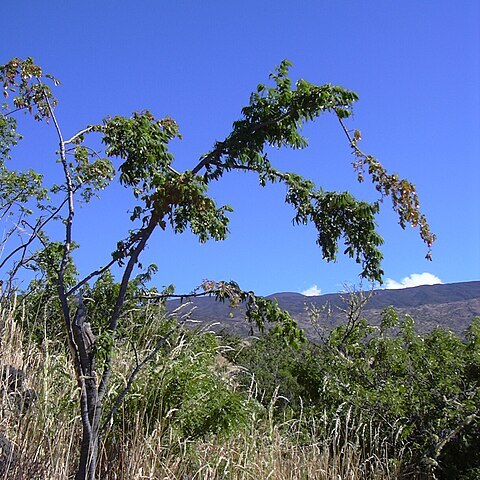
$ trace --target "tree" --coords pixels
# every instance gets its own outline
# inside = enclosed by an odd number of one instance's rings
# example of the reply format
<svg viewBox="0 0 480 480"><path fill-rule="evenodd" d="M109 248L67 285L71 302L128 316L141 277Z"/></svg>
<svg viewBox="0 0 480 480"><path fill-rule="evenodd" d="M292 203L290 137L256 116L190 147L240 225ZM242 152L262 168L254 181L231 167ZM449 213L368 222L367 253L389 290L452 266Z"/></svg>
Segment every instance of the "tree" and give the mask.
<svg viewBox="0 0 480 480"><path fill-rule="evenodd" d="M387 172L375 158L362 152L358 146L361 136L359 131L350 132L344 124L358 98L354 92L329 84L318 86L301 79L293 84L288 75L290 63L284 60L271 76L272 86L259 85L230 133L223 141L219 141L188 170L179 173L173 166L174 159L168 148L169 142L180 135L176 122L170 118L157 119L148 111L134 113L130 118L118 116L110 117L95 125L91 125L66 138L55 115L56 100L51 90L59 82L35 64L31 58L23 60L15 58L0 67L0 78L7 101L2 107L0 118L0 151L1 213L3 217L16 216L15 227L8 232L7 239L18 237L17 244L0 263L5 272L4 292L12 292L20 268L34 268L42 272L48 285L55 293L61 306L65 331L80 393L80 409L83 428L77 480L95 479L99 444L107 433L111 420L139 371L154 355L168 336L163 337L151 354L133 368L125 390L121 392L109 411L105 411L105 397L112 370L112 358L119 321L135 268L141 267L140 256L155 230L171 228L175 233L183 233L188 227L202 243L210 239L221 240L227 238L230 205L218 206L208 194L209 185L230 172L246 171L257 175L261 186L281 181L287 187L286 202L294 208L294 222L298 224L314 223L318 233L317 242L326 261L335 260L342 240L347 254L361 265L361 277L381 282L382 239L376 230L375 218L385 197L390 197L402 228L408 223L419 228L421 237L430 249L434 239L426 219L420 212L416 190L411 183ZM355 158L353 165L360 183L368 172L380 198L372 203L357 200L348 192L325 191L299 175L275 169L268 157L265 146L304 148L308 142L300 133L303 124L327 112L334 114L340 123ZM127 236L118 242L110 260L83 278L79 278L71 254L76 247L74 234L75 206L82 202L89 202L114 180L132 190L136 201L130 218L134 226ZM11 150L20 139L15 115L19 112L30 112L36 120L50 122L59 138L58 163L63 175L63 183L46 187L41 175L32 171L18 172L7 168ZM276 322L276 332L293 342L303 339L295 322L273 302L243 290L234 282L206 281L193 295L215 295L218 300L247 303L247 319L261 328L267 322ZM112 308L105 313L101 337L90 325L88 311L83 302L82 290L93 280L109 271L115 264L123 269L119 286L112 300ZM56 221L64 224L64 236L58 240L50 240L48 226ZM106 149L102 158L85 140L98 135ZM145 274L146 278L154 271L152 266ZM160 297L174 296L170 290Z"/></svg>

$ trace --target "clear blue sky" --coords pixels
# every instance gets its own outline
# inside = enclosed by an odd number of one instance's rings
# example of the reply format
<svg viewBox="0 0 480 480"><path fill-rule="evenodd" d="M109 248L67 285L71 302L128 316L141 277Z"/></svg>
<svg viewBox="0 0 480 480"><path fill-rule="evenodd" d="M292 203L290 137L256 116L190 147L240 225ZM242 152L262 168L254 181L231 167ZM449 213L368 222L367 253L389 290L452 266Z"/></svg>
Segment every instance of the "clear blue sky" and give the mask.
<svg viewBox="0 0 480 480"><path fill-rule="evenodd" d="M377 222L384 239L384 269L391 286L414 274L429 273L445 283L480 279L480 65L480 4L475 0L455 1L300 1L274 0L210 1L33 1L1 2L0 64L15 56L30 57L60 79L58 116L66 136L109 115L149 109L158 117L169 115L178 121L184 140L173 145L178 170L191 167L218 140L224 138L257 84L266 81L269 73L284 57L295 63L290 75L320 84L330 82L355 90L361 97L349 126L363 131L362 148L417 185L423 210L438 238L433 250L433 263L424 259L426 250L415 229L400 230L387 202ZM204 278L235 280L244 288L263 294L284 291L303 291L314 285L324 293L338 291L345 282L358 283L359 266L345 258L327 266L315 244L315 232L310 227L292 227L292 211L283 204L284 187L261 189L253 177L232 175L212 190L217 200L234 206L229 240L200 246L192 236L157 235L151 242L143 262L159 264L158 285L174 283L180 291L189 291ZM311 146L303 151L280 151L276 157L279 167L301 173L327 189L350 189L361 198L372 199L371 184L356 185L349 150L335 117L325 116L305 130ZM125 236L130 196L118 187L79 213L75 234L83 249L78 258L83 274L106 262L117 240ZM54 168L55 135L50 126L21 124L27 137L15 158L50 174Z"/></svg>

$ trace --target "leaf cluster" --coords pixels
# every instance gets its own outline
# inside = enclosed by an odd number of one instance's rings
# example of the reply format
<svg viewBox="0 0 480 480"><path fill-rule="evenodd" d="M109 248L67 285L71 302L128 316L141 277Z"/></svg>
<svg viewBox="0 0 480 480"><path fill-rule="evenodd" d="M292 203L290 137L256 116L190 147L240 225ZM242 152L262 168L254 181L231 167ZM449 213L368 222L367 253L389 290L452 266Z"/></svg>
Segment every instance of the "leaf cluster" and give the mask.
<svg viewBox="0 0 480 480"><path fill-rule="evenodd" d="M305 341L305 335L296 322L287 311L281 308L276 300L258 296L252 291L243 291L235 281L222 281L204 280L201 286L193 292L193 296L205 295L214 296L216 300L223 303L228 301L231 307L237 307L243 303L245 307L245 314L246 320L251 324L251 333L252 335L254 326L262 333L269 329L271 333L293 348L299 348Z"/></svg>
<svg viewBox="0 0 480 480"><path fill-rule="evenodd" d="M52 93L49 85L44 82L44 79L52 82L55 86L59 85L59 81L50 74L44 74L42 68L34 63L33 58L29 57L24 60L15 57L5 64L0 66L0 83L3 88L3 97L8 98L12 92L16 94L12 100L13 106L16 110L25 110L32 114L36 120L49 119L51 115L49 104L54 106L57 102Z"/></svg>

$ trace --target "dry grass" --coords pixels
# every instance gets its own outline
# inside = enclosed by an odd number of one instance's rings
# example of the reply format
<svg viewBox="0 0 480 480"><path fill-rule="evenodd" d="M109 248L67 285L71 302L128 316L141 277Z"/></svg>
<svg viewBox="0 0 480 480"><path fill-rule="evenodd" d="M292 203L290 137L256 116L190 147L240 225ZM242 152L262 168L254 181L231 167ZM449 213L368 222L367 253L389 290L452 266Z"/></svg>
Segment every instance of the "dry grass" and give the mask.
<svg viewBox="0 0 480 480"><path fill-rule="evenodd" d="M311 438L309 443L301 444L299 425L290 425L290 432L285 432L285 425L273 427L272 431L266 431L261 423L258 428L225 438L193 443L180 443L173 438L166 441L161 431L155 431L147 438L140 435L131 440L126 449L124 461L120 462L122 472L110 478L215 480L219 479L248 480L264 479L279 480L383 479L397 479L397 470L388 466L389 462L384 458L373 455L365 461L357 433L352 430L351 440L346 440L335 429L328 438ZM339 426L345 430L346 425Z"/></svg>
<svg viewBox="0 0 480 480"><path fill-rule="evenodd" d="M273 408L264 417L252 419L249 429L227 436L217 436L194 442L180 440L173 431L164 429L158 424L146 434L143 427L145 420L141 411L131 423L115 431L103 453L103 458L111 458L110 464L105 459L102 466L108 479L254 480L265 479L273 480L392 479L397 478L397 472L388 459L386 442L368 425L357 423L347 415L341 420L327 421L317 429L313 428L310 418L276 424L273 419ZM29 341L14 320L13 310L17 305L3 306L0 315L0 374L8 365L25 371L24 389L34 389L38 397L33 405L21 413L12 402L4 382L0 398L0 434L9 440L9 448L0 449L0 479L67 479L72 477L75 467L78 448L77 440L80 430L80 422L77 413L77 395L72 368L67 356L51 349L48 341L44 341L41 347ZM363 440L367 437L372 439L367 450ZM309 422L309 435L305 434L305 422Z"/></svg>
<svg viewBox="0 0 480 480"><path fill-rule="evenodd" d="M13 310L17 306L11 305L7 310L4 304L0 314L0 344L1 352L0 369L2 373L9 367L14 367L24 373L23 385L18 385L19 392L8 392L4 382L2 386L0 431L9 441L11 445L9 458L10 468L2 472L5 479L42 478L57 479L68 478L75 460L76 445L73 444L73 433L81 428L79 418L76 414L77 394L73 378L73 370L65 355L50 352L48 340L39 347L33 342L29 342L13 318ZM21 390L33 389L36 393L37 398L31 406L21 411L12 399L17 394L21 394Z"/></svg>

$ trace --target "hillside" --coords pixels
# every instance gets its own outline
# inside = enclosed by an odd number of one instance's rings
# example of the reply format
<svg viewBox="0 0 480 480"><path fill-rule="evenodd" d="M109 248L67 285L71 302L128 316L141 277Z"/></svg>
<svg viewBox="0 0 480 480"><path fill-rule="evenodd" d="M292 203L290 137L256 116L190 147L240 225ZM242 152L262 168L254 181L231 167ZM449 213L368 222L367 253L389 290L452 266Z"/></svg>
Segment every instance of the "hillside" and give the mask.
<svg viewBox="0 0 480 480"><path fill-rule="evenodd" d="M480 316L480 281L424 286L394 290L375 290L363 311L363 316L373 323L378 322L383 309L391 305L401 314L409 314L414 318L418 332L427 332L438 326L449 328L458 334L462 334L475 316ZM304 308L312 305L319 309L328 304L331 314L324 313L319 320L320 326L327 330L345 321L342 310L346 305L346 294L330 294L308 297L298 293L286 292L272 295L268 298L276 298L280 306L288 311L299 323L312 338L316 334ZM199 298L191 300L195 309L191 318L204 324L212 324L215 330L221 330L242 335L249 335L250 329L244 318L244 308L240 307L232 309L229 305L217 302L212 298ZM168 302L170 310L179 305L179 301Z"/></svg>

